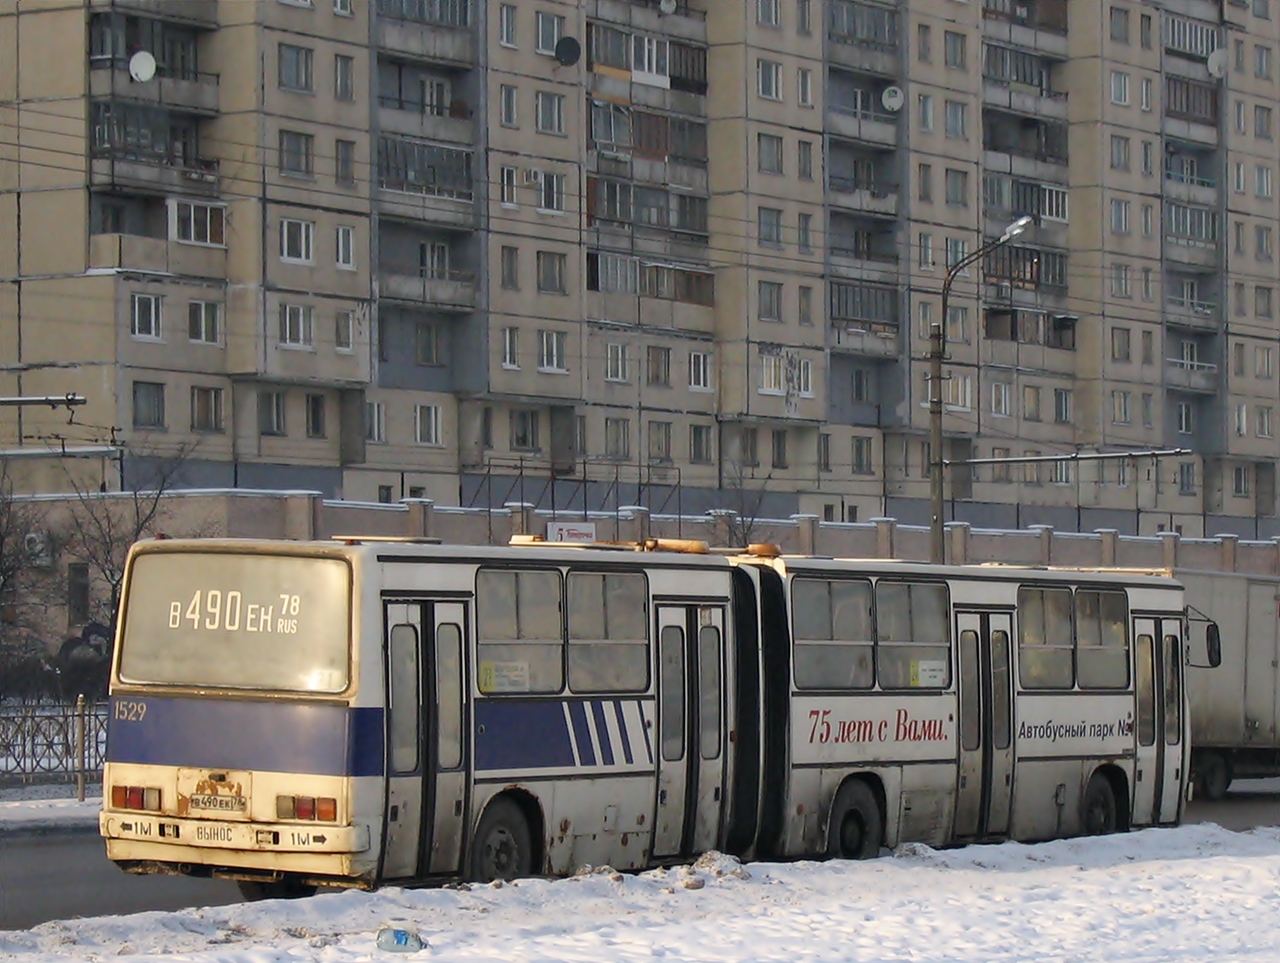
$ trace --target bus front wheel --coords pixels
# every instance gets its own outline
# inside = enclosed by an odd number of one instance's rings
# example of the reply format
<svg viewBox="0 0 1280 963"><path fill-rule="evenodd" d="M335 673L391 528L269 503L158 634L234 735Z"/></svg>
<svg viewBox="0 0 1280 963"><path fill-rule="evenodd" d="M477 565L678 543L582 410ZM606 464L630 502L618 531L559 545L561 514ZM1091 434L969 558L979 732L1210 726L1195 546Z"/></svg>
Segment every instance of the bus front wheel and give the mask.
<svg viewBox="0 0 1280 963"><path fill-rule="evenodd" d="M1117 830L1117 806L1113 787L1105 775L1100 772L1095 772L1087 785L1082 804L1082 828L1085 835L1101 835L1113 833Z"/></svg>
<svg viewBox="0 0 1280 963"><path fill-rule="evenodd" d="M875 795L865 783L856 779L845 783L838 792L833 803L828 834L827 856L850 859L867 859L877 856L883 839L883 819Z"/></svg>
<svg viewBox="0 0 1280 963"><path fill-rule="evenodd" d="M479 882L489 882L500 879L505 880L532 875L532 838L526 818L518 805L510 798L499 798L490 803L482 817L475 836L471 872L472 880Z"/></svg>

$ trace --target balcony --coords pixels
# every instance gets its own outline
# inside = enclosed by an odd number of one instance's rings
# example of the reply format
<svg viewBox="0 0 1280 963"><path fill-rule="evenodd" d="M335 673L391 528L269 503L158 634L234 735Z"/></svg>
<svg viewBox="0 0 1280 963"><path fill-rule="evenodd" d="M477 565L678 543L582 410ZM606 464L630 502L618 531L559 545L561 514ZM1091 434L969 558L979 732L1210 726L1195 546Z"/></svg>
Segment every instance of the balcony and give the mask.
<svg viewBox="0 0 1280 963"><path fill-rule="evenodd" d="M891 7L859 0L834 0L827 6L827 20L828 50L832 63L888 77L899 77L903 68L899 46L899 13Z"/></svg>
<svg viewBox="0 0 1280 963"><path fill-rule="evenodd" d="M1192 237L1165 233L1165 255L1170 261L1205 269L1213 269L1219 265L1218 241L1200 237Z"/></svg>
<svg viewBox="0 0 1280 963"><path fill-rule="evenodd" d="M870 184L859 178L832 173L828 179L831 205L856 211L892 217L898 214L898 185L880 185Z"/></svg>
<svg viewBox="0 0 1280 963"><path fill-rule="evenodd" d="M425 138L432 140L470 144L474 139L471 108L465 101L455 100L447 105L424 104L392 96L379 96L379 130L385 133Z"/></svg>
<svg viewBox="0 0 1280 963"><path fill-rule="evenodd" d="M377 0L376 44L383 50L418 60L461 66L472 66L476 59L476 43L471 25L470 0Z"/></svg>
<svg viewBox="0 0 1280 963"><path fill-rule="evenodd" d="M983 78L984 103L990 106L1023 114L1037 116L1065 122L1067 118L1067 96L1065 92L1039 89L987 76Z"/></svg>
<svg viewBox="0 0 1280 963"><path fill-rule="evenodd" d="M1166 166L1164 176L1164 195L1188 204L1207 206L1216 206L1219 200L1217 179L1196 175L1174 167Z"/></svg>
<svg viewBox="0 0 1280 963"><path fill-rule="evenodd" d="M896 330L874 332L858 327L859 322L843 322L837 321L833 323L835 339L831 347L833 351L880 359L896 359L899 355L898 335Z"/></svg>
<svg viewBox="0 0 1280 963"><path fill-rule="evenodd" d="M126 61L112 58L91 59L89 78L90 96L96 99L110 98L128 100L204 116L215 116L219 110L219 74L192 71L176 75L157 74L151 81L142 82L134 81L130 75Z"/></svg>
<svg viewBox="0 0 1280 963"><path fill-rule="evenodd" d="M898 141L898 114L839 104L829 104L827 114L827 130L834 136L869 143L888 148L896 148Z"/></svg>
<svg viewBox="0 0 1280 963"><path fill-rule="evenodd" d="M983 13L985 21L1006 22L1013 25L1065 36L1068 31L1068 0L984 0Z"/></svg>
<svg viewBox="0 0 1280 963"><path fill-rule="evenodd" d="M199 159L185 164L179 159L162 156L105 152L91 159L90 184L96 188L124 188L143 191L209 196L218 194L220 190L217 160Z"/></svg>
<svg viewBox="0 0 1280 963"><path fill-rule="evenodd" d="M1165 359L1165 380L1167 388L1191 392L1212 394L1218 390L1219 382L1218 368L1216 364L1178 359Z"/></svg>
<svg viewBox="0 0 1280 963"><path fill-rule="evenodd" d="M440 310L465 312L474 310L477 298L476 273L467 271L422 269L415 265L401 265L391 264L383 266L379 273L379 296L384 299L429 305Z"/></svg>
<svg viewBox="0 0 1280 963"><path fill-rule="evenodd" d="M1213 331L1217 330L1219 323L1219 306L1217 300L1200 300L1177 295L1166 297L1166 323L1172 326L1194 330Z"/></svg>
<svg viewBox="0 0 1280 963"><path fill-rule="evenodd" d="M117 11L151 19L185 23L194 26L211 29L218 26L218 4L202 0L88 0L91 12Z"/></svg>
<svg viewBox="0 0 1280 963"><path fill-rule="evenodd" d="M90 236L87 267L91 270L124 270L181 275L191 277L226 278L226 249L222 247L176 243L163 238L124 234L96 234Z"/></svg>

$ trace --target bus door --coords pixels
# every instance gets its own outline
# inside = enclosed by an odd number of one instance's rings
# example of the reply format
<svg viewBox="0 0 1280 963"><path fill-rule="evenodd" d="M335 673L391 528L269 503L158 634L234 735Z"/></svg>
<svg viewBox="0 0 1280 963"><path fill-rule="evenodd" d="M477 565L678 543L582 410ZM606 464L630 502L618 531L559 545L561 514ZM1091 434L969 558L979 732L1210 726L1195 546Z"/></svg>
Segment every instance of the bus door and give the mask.
<svg viewBox="0 0 1280 963"><path fill-rule="evenodd" d="M721 821L724 754L724 607L701 605L659 605L657 611L658 665L658 734L657 741L658 777L657 808L653 845L654 857L674 856L713 849L718 843Z"/></svg>
<svg viewBox="0 0 1280 963"><path fill-rule="evenodd" d="M1162 777L1153 821L1164 823L1177 822L1183 798L1181 793L1188 756L1186 752L1183 681L1183 624L1180 618L1163 617L1160 621L1160 633L1159 656L1157 660L1157 692L1163 693L1161 741L1163 745Z"/></svg>
<svg viewBox="0 0 1280 963"><path fill-rule="evenodd" d="M1012 717L1012 683L1010 665L1011 615L1007 612L961 612L957 617L959 648L959 767L954 835L959 838L1005 835L1008 831L1013 778Z"/></svg>
<svg viewBox="0 0 1280 963"><path fill-rule="evenodd" d="M466 785L463 716L465 711L463 670L464 604L458 602L391 603L386 606L387 748L386 824L382 876L387 879L414 879L433 873L454 873L459 867Z"/></svg>
<svg viewBox="0 0 1280 963"><path fill-rule="evenodd" d="M1136 755L1134 798L1132 823L1142 825L1173 821L1179 813L1179 787L1183 777L1182 696L1181 623L1178 619L1139 617L1134 620L1136 711L1135 727Z"/></svg>

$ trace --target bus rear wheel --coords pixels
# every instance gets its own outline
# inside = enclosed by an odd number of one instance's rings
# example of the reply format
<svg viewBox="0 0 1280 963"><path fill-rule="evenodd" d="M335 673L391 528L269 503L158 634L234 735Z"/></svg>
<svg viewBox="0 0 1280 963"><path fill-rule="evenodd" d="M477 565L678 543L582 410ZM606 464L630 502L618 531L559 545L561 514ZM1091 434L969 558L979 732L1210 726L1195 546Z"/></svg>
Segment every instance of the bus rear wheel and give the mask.
<svg viewBox="0 0 1280 963"><path fill-rule="evenodd" d="M1205 752L1195 762L1197 788L1204 799L1211 801L1221 800L1225 795L1232 781L1233 775L1228 761L1222 754L1215 752Z"/></svg>
<svg viewBox="0 0 1280 963"><path fill-rule="evenodd" d="M490 803L481 819L476 833L471 863L471 877L476 882L489 882L500 879L505 880L532 875L532 839L527 821L519 806L510 798L499 798Z"/></svg>
<svg viewBox="0 0 1280 963"><path fill-rule="evenodd" d="M304 884L294 880L285 879L272 881L254 880L238 880L237 884L243 898L247 901L257 901L269 899L294 899L314 896L318 888L314 885Z"/></svg>
<svg viewBox="0 0 1280 963"><path fill-rule="evenodd" d="M883 820L878 802L869 787L862 781L852 780L845 783L838 792L833 803L828 833L827 855L834 858L867 859L878 855L883 838Z"/></svg>
<svg viewBox="0 0 1280 963"><path fill-rule="evenodd" d="M1115 794L1111 783L1100 771L1093 774L1087 786L1082 803L1082 828L1085 835L1101 835L1115 833L1118 824Z"/></svg>

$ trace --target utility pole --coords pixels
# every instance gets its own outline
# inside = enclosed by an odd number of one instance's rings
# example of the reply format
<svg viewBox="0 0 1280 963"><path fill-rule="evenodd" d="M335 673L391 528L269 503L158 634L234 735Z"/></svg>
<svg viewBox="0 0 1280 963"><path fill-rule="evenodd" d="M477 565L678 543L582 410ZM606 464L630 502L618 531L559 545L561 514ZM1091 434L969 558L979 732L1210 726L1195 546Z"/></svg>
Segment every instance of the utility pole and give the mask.
<svg viewBox="0 0 1280 963"><path fill-rule="evenodd" d="M1023 215L1011 223L999 237L984 244L949 267L943 285L941 299L941 321L930 325L930 426L931 448L930 456L931 534L931 561L936 564L945 563L944 521L944 464L942 418L943 412L942 389L942 364L946 351L945 326L949 320L949 294L955 279L963 270L989 253L1002 247L1024 232L1034 219L1031 215Z"/></svg>

